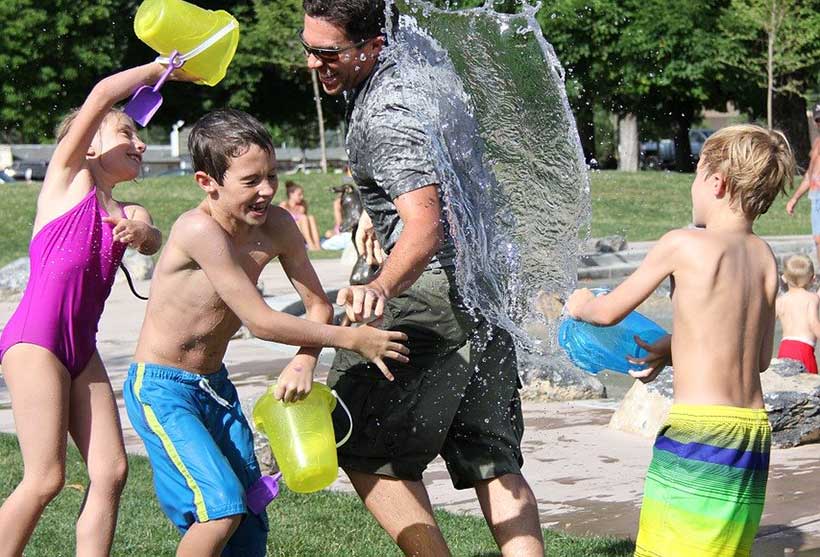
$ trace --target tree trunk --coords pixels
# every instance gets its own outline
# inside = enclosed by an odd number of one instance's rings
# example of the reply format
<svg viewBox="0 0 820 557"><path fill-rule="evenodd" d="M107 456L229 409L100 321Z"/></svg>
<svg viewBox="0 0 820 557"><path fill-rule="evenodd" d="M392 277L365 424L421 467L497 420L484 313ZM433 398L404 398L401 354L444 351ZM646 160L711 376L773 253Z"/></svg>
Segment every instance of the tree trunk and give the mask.
<svg viewBox="0 0 820 557"><path fill-rule="evenodd" d="M768 129L772 130L773 124L773 85L774 63L774 47L776 36L776 0L771 0L770 26L767 32L767 123Z"/></svg>
<svg viewBox="0 0 820 557"><path fill-rule="evenodd" d="M782 131L791 145L797 163L803 170L808 166L809 158L809 152L811 148L809 126L806 114L807 107L805 99L801 96L792 94L779 94L775 96L773 119L774 128Z"/></svg>
<svg viewBox="0 0 820 557"><path fill-rule="evenodd" d="M694 162L692 157L690 140L689 139L689 130L691 125L692 117L688 114L681 114L675 122L674 129L675 134L674 138L675 148L675 170L679 172L692 172L694 168Z"/></svg>
<svg viewBox="0 0 820 557"><path fill-rule="evenodd" d="M618 171L637 171L639 162L639 144L637 115L630 113L618 118L618 129L619 133L618 150Z"/></svg>
<svg viewBox="0 0 820 557"><path fill-rule="evenodd" d="M311 72L315 102L319 127L319 133L321 157L320 166L323 173L327 173L327 164L326 147L324 123L320 92L316 70L312 70Z"/></svg>

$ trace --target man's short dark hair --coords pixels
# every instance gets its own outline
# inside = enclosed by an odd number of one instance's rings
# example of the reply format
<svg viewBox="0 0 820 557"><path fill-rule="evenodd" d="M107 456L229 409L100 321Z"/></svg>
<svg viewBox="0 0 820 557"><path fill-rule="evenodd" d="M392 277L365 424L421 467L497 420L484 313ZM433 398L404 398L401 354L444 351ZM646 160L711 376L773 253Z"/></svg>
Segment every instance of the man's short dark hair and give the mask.
<svg viewBox="0 0 820 557"><path fill-rule="evenodd" d="M271 136L264 126L255 118L246 112L234 109L218 109L207 114L197 121L188 137L188 148L192 158L194 170L204 172L221 184L225 174L230 165L230 159L242 155L250 146L255 145L268 153L274 153L274 148Z"/></svg>
<svg viewBox="0 0 820 557"><path fill-rule="evenodd" d="M348 37L355 42L385 34L385 0L303 0L303 9L308 16L329 22L343 29Z"/></svg>

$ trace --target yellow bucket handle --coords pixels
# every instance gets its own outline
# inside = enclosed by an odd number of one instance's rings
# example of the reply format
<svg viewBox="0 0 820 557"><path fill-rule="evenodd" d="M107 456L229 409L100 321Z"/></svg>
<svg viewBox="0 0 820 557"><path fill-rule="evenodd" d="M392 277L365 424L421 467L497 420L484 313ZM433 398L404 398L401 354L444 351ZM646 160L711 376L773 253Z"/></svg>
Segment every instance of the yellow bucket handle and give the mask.
<svg viewBox="0 0 820 557"><path fill-rule="evenodd" d="M331 393L341 405L347 415L349 419L350 424L350 428L346 435L336 445L337 448L341 446L348 441L353 431L353 422L351 414L345 403L343 401L339 396L336 391L331 389L330 391Z"/></svg>
<svg viewBox="0 0 820 557"><path fill-rule="evenodd" d="M183 62L184 62L196 56L209 48L236 28L237 28L237 22L232 19L229 23L209 37L195 48L188 52L177 57ZM159 63L167 65L170 61L169 57L158 56L155 61Z"/></svg>

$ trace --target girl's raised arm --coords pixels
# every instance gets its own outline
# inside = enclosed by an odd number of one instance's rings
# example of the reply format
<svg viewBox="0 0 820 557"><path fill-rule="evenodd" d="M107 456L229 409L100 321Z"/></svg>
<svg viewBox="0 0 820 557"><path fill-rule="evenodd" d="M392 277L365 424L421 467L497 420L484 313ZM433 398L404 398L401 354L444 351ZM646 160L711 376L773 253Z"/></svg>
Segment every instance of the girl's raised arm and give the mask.
<svg viewBox="0 0 820 557"><path fill-rule="evenodd" d="M67 189L78 172L82 169L88 149L103 120L115 103L129 96L141 85L152 85L158 81L165 69L161 64L154 62L119 72L103 79L93 88L75 117L66 135L58 144L49 164L42 189L57 192L58 188Z"/></svg>

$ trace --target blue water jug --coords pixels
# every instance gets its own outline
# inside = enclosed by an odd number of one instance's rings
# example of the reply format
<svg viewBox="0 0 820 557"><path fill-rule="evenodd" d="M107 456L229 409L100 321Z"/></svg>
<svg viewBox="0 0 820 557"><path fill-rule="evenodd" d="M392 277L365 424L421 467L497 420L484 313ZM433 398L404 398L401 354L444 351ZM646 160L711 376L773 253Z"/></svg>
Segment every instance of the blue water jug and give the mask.
<svg viewBox="0 0 820 557"><path fill-rule="evenodd" d="M594 325L565 316L560 321L558 331L558 342L574 365L585 371L595 374L604 369L625 373L631 370L638 370L642 367L627 361L625 357L642 358L647 355L646 350L640 348L634 340L636 335L650 345L669 333L663 328L637 311L633 311L618 324L606 327Z"/></svg>

